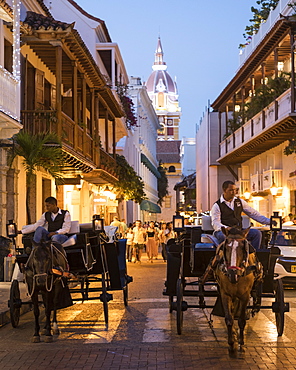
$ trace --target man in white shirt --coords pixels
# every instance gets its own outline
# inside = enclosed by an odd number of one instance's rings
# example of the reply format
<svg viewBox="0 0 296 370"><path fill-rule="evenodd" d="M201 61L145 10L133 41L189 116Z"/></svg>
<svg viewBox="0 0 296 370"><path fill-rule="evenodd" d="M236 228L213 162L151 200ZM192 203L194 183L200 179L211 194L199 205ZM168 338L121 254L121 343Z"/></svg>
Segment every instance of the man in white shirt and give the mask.
<svg viewBox="0 0 296 370"><path fill-rule="evenodd" d="M61 245L63 243L68 239L67 233L70 231L71 225L71 217L69 212L61 209L57 207L57 202L56 198L52 197L45 198L45 204L47 212L43 213L40 219L35 223L30 225L24 226L20 233L25 234L34 232L33 242L37 244L42 240L46 241L51 240Z"/></svg>
<svg viewBox="0 0 296 370"><path fill-rule="evenodd" d="M146 237L146 231L142 226L142 224L140 220L138 220L135 222L135 226L133 229L134 237L133 242L135 253L135 262L137 262L141 263L141 259L142 251L144 248L145 241Z"/></svg>
<svg viewBox="0 0 296 370"><path fill-rule="evenodd" d="M270 219L262 215L257 211L248 205L246 201L235 196L236 192L236 187L233 181L226 181L222 184L223 193L218 201L214 203L211 212L212 225L214 230L214 235L218 240L220 244L225 240L225 236L220 228L223 226L227 229L234 227L241 229L242 227L242 220L241 213L243 212L249 217L262 224L270 224ZM256 229L250 229L247 239L256 250L260 248L262 236L261 232Z"/></svg>

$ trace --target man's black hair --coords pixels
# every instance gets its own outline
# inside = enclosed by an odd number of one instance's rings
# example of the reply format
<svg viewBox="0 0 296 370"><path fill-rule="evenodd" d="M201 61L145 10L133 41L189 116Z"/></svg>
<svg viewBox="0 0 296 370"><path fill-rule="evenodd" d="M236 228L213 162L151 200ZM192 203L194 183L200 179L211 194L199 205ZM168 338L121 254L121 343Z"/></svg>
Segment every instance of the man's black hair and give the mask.
<svg viewBox="0 0 296 370"><path fill-rule="evenodd" d="M234 185L236 184L232 181L228 180L229 181L225 181L222 185L223 192L224 191L228 188L229 185Z"/></svg>
<svg viewBox="0 0 296 370"><path fill-rule="evenodd" d="M57 199L51 196L45 199L46 204L47 203L57 205Z"/></svg>

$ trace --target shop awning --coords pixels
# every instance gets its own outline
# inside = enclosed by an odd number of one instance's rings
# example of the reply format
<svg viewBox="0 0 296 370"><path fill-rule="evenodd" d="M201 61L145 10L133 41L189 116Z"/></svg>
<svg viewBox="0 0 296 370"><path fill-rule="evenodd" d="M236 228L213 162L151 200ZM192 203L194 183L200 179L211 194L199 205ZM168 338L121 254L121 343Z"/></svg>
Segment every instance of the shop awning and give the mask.
<svg viewBox="0 0 296 370"><path fill-rule="evenodd" d="M161 176L158 170L157 169L146 156L142 153L141 154L141 161L154 175L158 178L162 177Z"/></svg>
<svg viewBox="0 0 296 370"><path fill-rule="evenodd" d="M143 200L140 205L140 210L144 210L149 212L152 213L161 213L161 208L156 204L148 200Z"/></svg>

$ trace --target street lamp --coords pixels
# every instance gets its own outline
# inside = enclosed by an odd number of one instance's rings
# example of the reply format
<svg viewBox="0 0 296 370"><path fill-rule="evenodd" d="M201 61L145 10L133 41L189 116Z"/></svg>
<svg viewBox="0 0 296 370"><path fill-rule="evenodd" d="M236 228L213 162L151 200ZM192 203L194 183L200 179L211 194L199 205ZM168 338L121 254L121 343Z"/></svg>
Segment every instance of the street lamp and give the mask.
<svg viewBox="0 0 296 370"><path fill-rule="evenodd" d="M100 215L93 215L93 219L92 221L93 227L93 231L97 233L104 232L104 219L101 218Z"/></svg>
<svg viewBox="0 0 296 370"><path fill-rule="evenodd" d="M247 202L250 198L251 194L249 190L247 189L249 188L246 188L243 194L244 197Z"/></svg>
<svg viewBox="0 0 296 370"><path fill-rule="evenodd" d="M274 197L276 196L278 191L278 187L276 185L274 181L273 182L273 183L271 187L270 186L270 191L273 197Z"/></svg>

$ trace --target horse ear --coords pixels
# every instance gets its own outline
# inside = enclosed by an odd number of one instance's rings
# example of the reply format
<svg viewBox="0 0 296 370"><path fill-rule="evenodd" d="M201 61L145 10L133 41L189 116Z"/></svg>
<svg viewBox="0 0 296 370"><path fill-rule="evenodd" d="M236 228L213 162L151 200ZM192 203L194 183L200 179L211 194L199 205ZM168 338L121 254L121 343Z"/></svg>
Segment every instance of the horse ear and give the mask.
<svg viewBox="0 0 296 370"><path fill-rule="evenodd" d="M228 234L228 230L223 226L222 225L221 229L224 235L227 236Z"/></svg>
<svg viewBox="0 0 296 370"><path fill-rule="evenodd" d="M250 225L247 229L243 230L243 234L245 238L246 238L248 234L251 227Z"/></svg>

